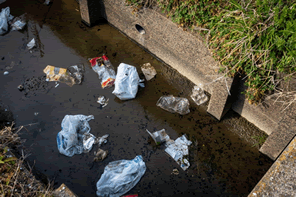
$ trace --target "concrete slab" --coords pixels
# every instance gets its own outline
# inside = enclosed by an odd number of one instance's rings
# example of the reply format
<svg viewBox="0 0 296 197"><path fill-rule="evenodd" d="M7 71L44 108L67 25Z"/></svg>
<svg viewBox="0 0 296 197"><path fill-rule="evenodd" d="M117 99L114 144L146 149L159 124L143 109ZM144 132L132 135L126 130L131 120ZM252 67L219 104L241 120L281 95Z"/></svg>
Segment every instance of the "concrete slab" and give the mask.
<svg viewBox="0 0 296 197"><path fill-rule="evenodd" d="M292 141L275 162L264 176L259 182L248 196L249 197L256 197L285 196L296 196L296 184L295 180L296 174L295 168L296 162L296 138L294 137Z"/></svg>

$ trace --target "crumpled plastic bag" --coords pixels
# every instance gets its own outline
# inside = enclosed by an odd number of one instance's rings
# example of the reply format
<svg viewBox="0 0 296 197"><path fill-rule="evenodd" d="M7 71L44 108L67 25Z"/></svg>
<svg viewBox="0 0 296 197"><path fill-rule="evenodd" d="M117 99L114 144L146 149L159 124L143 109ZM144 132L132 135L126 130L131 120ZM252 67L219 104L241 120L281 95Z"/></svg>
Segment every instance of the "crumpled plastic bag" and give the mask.
<svg viewBox="0 0 296 197"><path fill-rule="evenodd" d="M140 80L139 76L135 67L124 63L121 63L118 68L115 83L115 88L113 92L112 93L122 100L126 100L135 98L138 90L138 86L144 87L143 80Z"/></svg>
<svg viewBox="0 0 296 197"><path fill-rule="evenodd" d="M137 155L133 160L120 160L111 162L105 167L104 172L99 180L96 185L97 189L96 195L100 196L118 197L124 194L133 188L139 181L144 174L146 170L145 164L141 155Z"/></svg>
<svg viewBox="0 0 296 197"><path fill-rule="evenodd" d="M84 65L82 64L76 64L78 65L73 65L67 68L67 69L70 74L74 79L75 80L75 84L81 84L82 80L84 76L83 74L85 70Z"/></svg>
<svg viewBox="0 0 296 197"><path fill-rule="evenodd" d="M196 86L193 87L195 88L193 88L191 97L196 104L199 105L200 105L206 102L207 100L208 102L208 97L200 87Z"/></svg>
<svg viewBox="0 0 296 197"><path fill-rule="evenodd" d="M25 27L26 23L25 19L25 15L20 15L22 16L16 17L14 18L11 25L11 31L20 30L21 30Z"/></svg>
<svg viewBox="0 0 296 197"><path fill-rule="evenodd" d="M92 147L96 140L95 136L90 133L90 126L88 122L92 119L95 119L93 115L88 116L82 115L66 115L63 120L61 124L62 129L57 135L57 143L58 149L60 153L65 155L71 157L75 154L79 154L89 152L92 148Z"/></svg>
<svg viewBox="0 0 296 197"><path fill-rule="evenodd" d="M170 96L161 96L159 100L157 101L156 105L162 108L163 109L168 111L172 113L178 113L182 115L184 115L190 113L189 106L189 102L187 98L175 97L172 95L168 95Z"/></svg>
<svg viewBox="0 0 296 197"><path fill-rule="evenodd" d="M183 135L175 140L173 143L167 144L167 148L165 150L180 166L184 171L189 168L190 164L188 160L183 157L186 156L189 154L188 147L188 146L192 144L192 142L188 140L187 139L185 135Z"/></svg>
<svg viewBox="0 0 296 197"><path fill-rule="evenodd" d="M0 18L0 35L2 35L6 33L6 31L7 33L9 29L9 25L8 23L14 18L11 14L10 16L10 8L8 7L1 9Z"/></svg>

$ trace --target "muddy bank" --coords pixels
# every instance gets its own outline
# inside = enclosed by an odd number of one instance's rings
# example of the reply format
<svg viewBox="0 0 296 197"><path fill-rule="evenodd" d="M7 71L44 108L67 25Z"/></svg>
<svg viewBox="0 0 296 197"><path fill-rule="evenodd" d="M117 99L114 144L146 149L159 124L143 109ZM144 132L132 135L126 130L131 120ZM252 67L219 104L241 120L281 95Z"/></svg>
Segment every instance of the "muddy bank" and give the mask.
<svg viewBox="0 0 296 197"><path fill-rule="evenodd" d="M1 99L13 112L17 126L38 123L29 127L23 131L21 137L27 140L25 144L27 151L32 153L27 160L37 171L41 172L54 182L55 188L64 183L79 196L95 196L96 184L103 172L104 168L109 162L122 159L132 159L137 155L141 154L146 162L147 170L141 181L128 193L137 193L141 196L175 196L186 195L191 196L199 194L203 196L244 196L249 193L267 170L271 164L270 160L259 153L258 148L251 146L255 143L250 136L262 134L259 130L245 122L232 112L220 123L205 112L205 106L197 106L191 101L190 114L184 116L168 113L155 105L160 96L172 94L178 96L189 97L193 84L174 70L155 59L149 54L107 24L101 24L92 28L88 28L81 23L77 2L69 0L60 2L56 1L50 6L45 6L41 2L25 0L20 4L13 0L0 5L1 7L10 6L12 15L18 16L25 12L29 13L29 26L22 32L11 32L1 38L0 51L4 58L0 59L0 72L4 72L11 61L21 61L21 63L8 70L9 74L1 77ZM113 89L102 90L96 74L90 69L90 65L87 59L101 55L105 52L116 68L122 62L136 66L141 78L140 65L149 62L155 67L158 73L155 78L145 84L145 88L139 88L136 99L128 101L121 101L112 94ZM99 136L110 134L108 143L102 147L110 153L104 161L93 163L94 152L99 147L95 146L89 154L75 155L71 159L60 154L57 149L56 136L61 129L61 122L66 114L75 114L94 115L95 119L90 121L91 131L94 135ZM172 158L165 154L163 146L156 147L146 133L146 129L153 131L162 129L166 129L171 138L175 139L185 133L193 143L190 149L189 161L192 165L187 171L183 172ZM43 70L48 64L65 68L82 62L86 67L84 80L81 85L68 86L62 83L55 88L55 82L45 82L41 80L44 76ZM23 47L32 37L36 36L37 31L41 43L38 48L31 53ZM97 98L102 95L109 97L109 104L102 109L97 103ZM25 85L27 79L29 79L27 86L30 91L25 95L26 91L18 91L17 86L21 84ZM180 170L178 175L172 174L174 168Z"/></svg>

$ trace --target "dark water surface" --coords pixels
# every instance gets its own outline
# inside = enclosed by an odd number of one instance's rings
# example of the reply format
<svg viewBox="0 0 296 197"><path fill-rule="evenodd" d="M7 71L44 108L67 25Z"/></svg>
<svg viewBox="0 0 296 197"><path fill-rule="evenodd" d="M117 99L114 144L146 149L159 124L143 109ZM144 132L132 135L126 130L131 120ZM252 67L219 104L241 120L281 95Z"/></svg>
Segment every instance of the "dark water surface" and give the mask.
<svg viewBox="0 0 296 197"><path fill-rule="evenodd" d="M55 187L64 183L79 196L95 196L97 182L103 172L105 166L111 161L123 159L132 159L137 155L142 155L147 167L146 173L140 181L128 194L137 194L141 196L246 196L252 189L272 164L271 160L259 153L258 148L251 146L256 142L250 137L263 133L231 110L220 123L205 112L206 106L198 106L191 102L191 113L184 116L168 113L155 105L160 96L171 94L188 98L193 84L177 72L153 57L108 24L102 24L89 28L83 25L80 20L79 6L75 0L54 1L51 6L43 5L43 1L28 1L7 0L0 7L10 6L12 15L17 16L27 12L28 24L26 30L10 32L4 36L0 37L1 102L5 103L13 113L17 126L38 123L33 126L27 126L23 129L21 137L26 139L26 151L31 153L27 160L35 170L44 174L53 182ZM158 73L156 77L150 81L145 83L146 87L140 88L135 100L121 101L112 94L113 88L102 90L96 74L91 69L87 59L101 55L106 52L112 63L116 67L122 62L136 66L141 77L140 65L149 62L155 67ZM110 152L104 161L93 164L93 152L99 148L95 145L90 153L77 155L70 158L59 154L56 142L56 135L61 129L61 122L66 114L74 114L94 115L95 119L90 121L91 131L94 135L99 136L110 134L108 143L101 148ZM175 139L185 133L193 143L190 149L189 160L192 166L185 172L177 165L175 161L165 154L163 146L157 147L152 142L145 130L155 131L165 128L171 138ZM43 69L48 65L67 68L66 67L82 62L86 67L85 77L82 84L71 87L61 83L56 89L54 82L38 84L43 75ZM32 89L25 94L17 89L18 85L22 83L28 78L30 82L35 81L36 90ZM110 99L109 103L105 108L101 108L96 102L99 95L104 95ZM38 42L38 47L31 52L24 47L34 36ZM179 175L173 175L172 172L175 168L179 170ZM13 68L7 68L13 60L14 64ZM10 71L8 75L1 75L5 71Z"/></svg>

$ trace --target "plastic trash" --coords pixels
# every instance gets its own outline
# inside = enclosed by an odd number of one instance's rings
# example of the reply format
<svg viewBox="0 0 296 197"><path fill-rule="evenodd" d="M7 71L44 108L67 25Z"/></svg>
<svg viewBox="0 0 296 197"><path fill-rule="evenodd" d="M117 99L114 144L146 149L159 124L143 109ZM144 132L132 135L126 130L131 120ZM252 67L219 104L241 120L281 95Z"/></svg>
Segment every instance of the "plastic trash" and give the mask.
<svg viewBox="0 0 296 197"><path fill-rule="evenodd" d="M75 80L67 70L68 69L56 67L49 65L42 71L46 74L46 81L57 81L65 83L71 87L75 84L76 84Z"/></svg>
<svg viewBox="0 0 296 197"><path fill-rule="evenodd" d="M107 65L109 66L107 67L104 63L104 61L107 62L101 57L95 57L97 58L92 58L90 61L92 68L98 75L99 79L101 79L101 85L103 89L107 87L112 87L114 84L116 76L113 66L112 67L111 63ZM104 56L106 57L105 59L108 57Z"/></svg>
<svg viewBox="0 0 296 197"><path fill-rule="evenodd" d="M178 113L182 115L184 115L190 113L189 106L189 102L187 98L175 97L172 95L168 95L170 96L161 96L159 100L157 101L156 105L162 108L163 109L168 111L172 113Z"/></svg>
<svg viewBox="0 0 296 197"><path fill-rule="evenodd" d="M35 44L35 39L33 38L27 45L27 47L29 50L35 47L36 43Z"/></svg>
<svg viewBox="0 0 296 197"><path fill-rule="evenodd" d="M110 99L105 97L105 96L99 96L98 99L97 103L101 104L102 107L104 107L108 105L109 100Z"/></svg>
<svg viewBox="0 0 296 197"><path fill-rule="evenodd" d="M143 80L140 80L139 76L135 67L124 63L121 63L118 68L116 78L114 91L112 93L122 100L126 100L135 98L138 90L138 86L144 87Z"/></svg>
<svg viewBox="0 0 296 197"><path fill-rule="evenodd" d="M196 86L193 87L195 88L193 88L191 97L196 104L199 105L200 105L208 101L208 97L200 87Z"/></svg>
<svg viewBox="0 0 296 197"><path fill-rule="evenodd" d="M19 17L15 17L12 22L11 27L11 31L20 30L22 30L25 26L26 24L25 17L26 16L22 15Z"/></svg>
<svg viewBox="0 0 296 197"><path fill-rule="evenodd" d="M82 81L84 76L83 75L83 74L85 70L84 65L82 64L76 64L78 65L74 65L67 68L68 71L71 77L73 77L75 81L75 84L81 84Z"/></svg>
<svg viewBox="0 0 296 197"><path fill-rule="evenodd" d="M49 5L51 2L51 0L45 0L44 4L47 5Z"/></svg>
<svg viewBox="0 0 296 197"><path fill-rule="evenodd" d="M10 73L7 71L6 71L2 74L7 75Z"/></svg>
<svg viewBox="0 0 296 197"><path fill-rule="evenodd" d="M105 151L99 148L97 152L96 150L94 153L95 156L94 161L102 161L107 157L108 153L108 151Z"/></svg>
<svg viewBox="0 0 296 197"><path fill-rule="evenodd" d="M150 133L146 128L146 130L153 139L157 145L158 145L165 142L168 143L170 143L172 141L174 141L170 139L169 135L166 134L165 129L163 129L159 131L157 131L153 133Z"/></svg>
<svg viewBox="0 0 296 197"><path fill-rule="evenodd" d="M11 14L10 16L10 8L8 7L1 9L0 18L0 35L2 35L6 33L7 31L8 33L9 27L9 22L14 18Z"/></svg>
<svg viewBox="0 0 296 197"><path fill-rule="evenodd" d="M57 143L58 149L60 153L65 155L71 157L75 154L80 154L84 152L89 152L94 144L96 139L94 135L90 134L90 127L88 121L89 121L95 117L92 115L88 116L82 115L66 115L63 120L61 124L62 129L57 135Z"/></svg>
<svg viewBox="0 0 296 197"><path fill-rule="evenodd" d="M143 67L142 65L141 69L147 81L151 80L157 73L155 69L154 70L154 66L153 68L150 63L145 63L147 64L143 64Z"/></svg>
<svg viewBox="0 0 296 197"><path fill-rule="evenodd" d="M104 172L101 177L97 183L97 195L100 196L118 197L126 193L134 187L139 181L144 174L146 170L145 164L141 155L137 155L133 160L123 160L115 161L111 162L105 167Z"/></svg>
<svg viewBox="0 0 296 197"><path fill-rule="evenodd" d="M97 138L95 142L95 144L98 144L99 146L99 147L103 144L107 143L107 139L109 136L109 134L105 134L104 136L100 137Z"/></svg>
<svg viewBox="0 0 296 197"><path fill-rule="evenodd" d="M184 171L188 169L190 165L189 161L183 157L186 156L189 154L188 147L188 146L192 144L192 142L188 140L187 139L185 135L183 135L175 140L173 143L169 144L165 150L180 166Z"/></svg>

